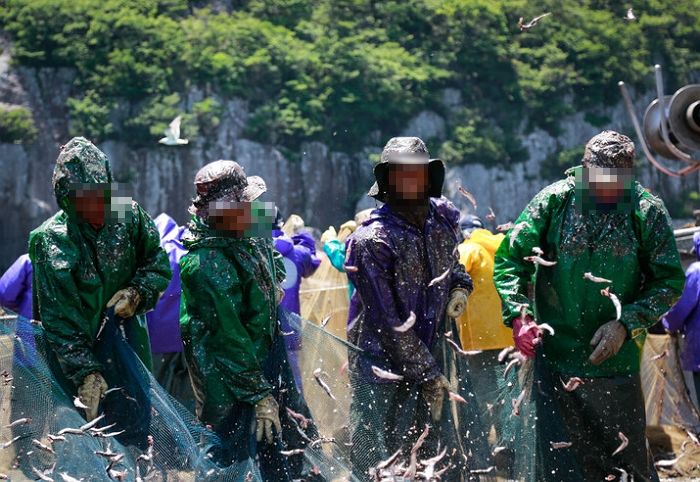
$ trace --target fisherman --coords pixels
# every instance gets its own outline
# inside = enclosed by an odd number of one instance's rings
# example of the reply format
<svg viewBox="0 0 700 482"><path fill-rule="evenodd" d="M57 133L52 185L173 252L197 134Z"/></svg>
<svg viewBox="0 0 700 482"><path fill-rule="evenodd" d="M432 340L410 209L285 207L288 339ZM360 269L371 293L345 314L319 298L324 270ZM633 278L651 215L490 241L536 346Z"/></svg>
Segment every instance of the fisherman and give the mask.
<svg viewBox="0 0 700 482"><path fill-rule="evenodd" d="M463 238L458 226L459 211L441 195L445 172L443 161L430 158L424 142L417 137L396 137L388 141L374 170L376 181L368 195L386 204L375 210L348 240L345 269L356 290L352 297L348 325L348 340L362 350L349 353L352 390L351 412L352 462L355 475L366 480L370 468L399 449L409 450L427 424L433 426L431 435L437 437L425 443L422 458L436 455L438 446L448 448L450 462L459 464L462 457L454 447L458 436L444 431L450 410L444 408L448 390L459 391L456 379L447 379L443 362L453 354L437 350L449 329L444 317L457 318L464 311L473 283L456 257L456 247Z"/></svg>
<svg viewBox="0 0 700 482"><path fill-rule="evenodd" d="M280 346L284 358L284 348L277 325L277 308L283 293L279 285L285 277L281 256L274 251L270 234L271 217L264 223L265 237L254 235L261 222L255 220L253 202L267 190L264 181L256 176L247 177L240 165L233 161L222 160L208 164L199 170L194 179L197 194L190 208L193 218L189 226L190 234L183 239L188 252L180 262L182 287L181 328L187 362L197 404L196 412L200 421L212 427L222 440L221 449L215 455L215 461L224 466L258 457L264 480L279 481L290 479L288 470L274 461L279 460L281 426L278 401L273 394L273 381L264 371L274 347Z"/></svg>
<svg viewBox="0 0 700 482"><path fill-rule="evenodd" d="M106 310L112 311L123 328L129 343L149 370L152 358L144 313L154 307L160 295L166 288L171 276L167 255L160 246L158 232L151 218L136 202L124 203L122 197L112 197L112 175L109 161L104 153L86 139L77 136L63 146L57 159L53 175L53 187L60 210L29 235L29 255L33 268L33 316L43 324L50 347L57 356L62 372L72 383L86 409L86 419L91 420L97 416L100 403L108 388L107 379L119 379L119 373L108 373L96 354L95 345Z"/></svg>
<svg viewBox="0 0 700 482"><path fill-rule="evenodd" d="M533 480L580 480L584 481L621 480L623 471L638 481L657 481L658 477L651 459L645 434L645 409L640 382L640 351L648 329L670 308L681 293L684 277L666 209L662 201L633 180L634 144L628 137L612 131L605 131L591 138L585 148L581 166L568 170L566 178L547 187L535 196L515 222L496 254L495 283L503 302L504 322L512 328L516 348L526 357L538 356L536 363L544 374L532 392L548 409L536 417L538 472ZM550 325L555 335L546 334L534 323ZM534 274L534 299L529 296L528 285ZM571 445L552 450L553 442L565 442ZM552 436L560 427L564 430L559 436ZM571 465L561 462L565 458L571 459Z"/></svg>

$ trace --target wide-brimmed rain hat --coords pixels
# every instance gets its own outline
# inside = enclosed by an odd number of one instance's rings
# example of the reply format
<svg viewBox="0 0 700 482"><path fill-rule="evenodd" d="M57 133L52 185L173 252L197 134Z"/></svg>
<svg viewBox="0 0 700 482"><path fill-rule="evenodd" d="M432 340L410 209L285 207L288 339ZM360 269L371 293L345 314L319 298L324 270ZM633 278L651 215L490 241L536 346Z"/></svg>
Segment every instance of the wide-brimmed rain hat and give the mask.
<svg viewBox="0 0 700 482"><path fill-rule="evenodd" d="M367 195L385 203L388 195L388 173L390 164L399 164L428 165L429 188L428 195L432 197L441 197L445 174L445 166L441 159L431 159L425 143L419 137L394 137L389 140L382 151L380 162L374 168L375 183L371 188Z"/></svg>

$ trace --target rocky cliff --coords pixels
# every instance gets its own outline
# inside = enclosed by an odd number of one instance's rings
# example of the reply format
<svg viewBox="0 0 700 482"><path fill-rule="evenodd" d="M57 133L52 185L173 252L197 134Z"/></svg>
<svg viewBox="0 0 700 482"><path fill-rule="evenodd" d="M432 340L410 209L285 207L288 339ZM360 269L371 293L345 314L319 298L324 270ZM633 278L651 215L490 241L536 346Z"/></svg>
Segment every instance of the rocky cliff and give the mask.
<svg viewBox="0 0 700 482"><path fill-rule="evenodd" d="M319 142L304 143L298 152L284 152L272 146L260 144L242 137L249 110L242 99L218 99L225 108L215 137L192 139L189 145L181 147L165 147L154 142L152 147L133 149L123 142L107 141L100 146L112 160L117 180L125 184L130 194L153 215L165 210L182 224L187 220L186 210L193 193L192 180L195 172L205 163L219 159L234 159L243 165L247 173L264 177L268 184L267 199L275 201L284 213L299 213L307 220L307 224L324 228L330 224L338 224L352 216L356 209L373 206L374 202L364 195L372 182L370 153L380 151L381 145L368 145L358 153L334 152ZM0 56L0 102L29 107L40 133L36 142L29 144L0 144L0 203L4 211L0 223L0 268L4 269L20 254L25 252L28 233L57 209L50 184L53 164L61 144L68 139L69 123L66 108L73 72L61 69L30 69L12 67L6 48ZM583 113L560 120L560 134L556 136L540 130L522 131L521 139L529 154L527 162L506 166L489 166L474 164L448 167L446 193L466 212L472 208L457 192L456 187L459 183L472 192L478 200L478 214L483 216L492 208L499 224L514 219L529 199L558 173L551 168L551 156L560 150L580 146L602 127L590 125ZM678 180L667 178L643 163L638 171L644 184L671 202L692 191L698 191L698 175ZM433 111L424 111L408 121L402 134L438 140L445 134L445 120ZM609 120L604 127L632 134L629 122L621 105L602 107L595 115ZM459 95L449 90L444 93L442 110L459 107ZM200 93L193 91L182 101L184 110L202 98ZM652 98L650 94L637 99L640 113Z"/></svg>

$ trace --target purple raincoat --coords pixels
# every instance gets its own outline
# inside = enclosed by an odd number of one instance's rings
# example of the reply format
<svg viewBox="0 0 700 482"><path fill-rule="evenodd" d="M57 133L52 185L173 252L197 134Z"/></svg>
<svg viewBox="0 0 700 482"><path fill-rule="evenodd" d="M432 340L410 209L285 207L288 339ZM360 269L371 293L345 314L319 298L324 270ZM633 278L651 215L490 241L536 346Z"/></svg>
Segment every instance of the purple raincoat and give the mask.
<svg viewBox="0 0 700 482"><path fill-rule="evenodd" d="M451 290L457 288L472 290L471 279L459 262L455 248L464 239L458 226L459 212L446 198L431 198L428 215L423 230L393 212L388 204L373 211L369 219L348 239L346 266L355 266L356 270L345 269L356 290L350 302L348 332L348 340L364 351L351 358L351 369L364 378L380 383L389 381L375 377L371 369L372 365L404 376L406 381L418 383L437 377L440 371L431 352L436 340L436 332L443 319ZM404 332L397 332L393 328L402 325L412 312L416 314L416 321L412 328ZM440 281L429 287L431 281L448 271L452 271Z"/></svg>
<svg viewBox="0 0 700 482"><path fill-rule="evenodd" d="M274 247L283 257L286 273L286 277L282 284L285 294L284 298L280 306L289 311L300 314L300 305L299 292L302 279L311 276L317 269L321 263L320 259L316 256L315 243L311 235L307 233L299 233L290 238L279 230L273 230Z"/></svg>
<svg viewBox="0 0 700 482"><path fill-rule="evenodd" d="M179 263L180 259L188 251L182 246L181 239L186 227L180 226L167 214L161 213L154 220L159 232L161 240L161 245L166 252L168 256L173 275L167 288L157 303L153 311L147 313L147 319L152 353L157 354L180 352L183 350L179 324L181 289Z"/></svg>
<svg viewBox="0 0 700 482"><path fill-rule="evenodd" d="M664 328L670 332L683 332L685 338L681 355L681 363L684 371L700 372L700 233L695 233L694 238L695 251L698 261L691 264L686 271L686 283L681 297L675 305L667 312L662 321Z"/></svg>
<svg viewBox="0 0 700 482"><path fill-rule="evenodd" d="M2 276L0 279L0 306L8 309L28 319L32 319L32 266L28 254L23 254L18 258Z"/></svg>

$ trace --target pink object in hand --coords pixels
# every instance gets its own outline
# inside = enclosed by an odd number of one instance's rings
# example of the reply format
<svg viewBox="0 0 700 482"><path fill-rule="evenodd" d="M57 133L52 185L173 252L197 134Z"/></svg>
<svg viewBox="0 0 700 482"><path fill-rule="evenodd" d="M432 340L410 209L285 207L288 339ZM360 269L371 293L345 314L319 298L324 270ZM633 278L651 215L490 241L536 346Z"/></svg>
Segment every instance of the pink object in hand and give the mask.
<svg viewBox="0 0 700 482"><path fill-rule="evenodd" d="M530 314L523 317L517 317L512 321L513 337L516 347L525 357L533 357L535 354L535 345L541 341L541 331L537 326Z"/></svg>

